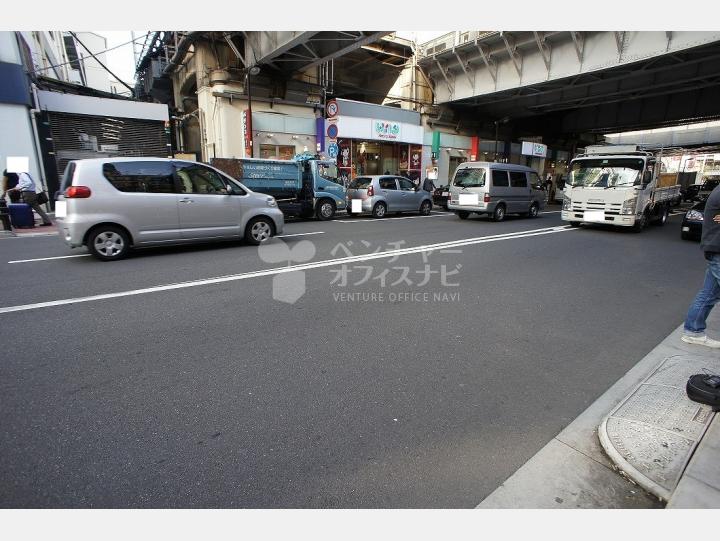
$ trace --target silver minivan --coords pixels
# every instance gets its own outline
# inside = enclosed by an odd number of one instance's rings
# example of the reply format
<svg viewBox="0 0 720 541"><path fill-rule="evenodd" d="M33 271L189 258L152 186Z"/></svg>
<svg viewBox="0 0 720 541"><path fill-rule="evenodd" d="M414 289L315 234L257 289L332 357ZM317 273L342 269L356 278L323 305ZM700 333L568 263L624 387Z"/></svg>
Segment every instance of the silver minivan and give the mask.
<svg viewBox="0 0 720 541"><path fill-rule="evenodd" d="M282 232L285 220L273 197L253 192L215 168L196 162L158 158L100 158L72 161L66 166L60 192L56 195L55 214L60 237L72 248L86 246L92 255L104 261L117 260L126 256L131 248L158 245L201 242L222 239L243 238L250 244L257 245Z"/></svg>
<svg viewBox="0 0 720 541"><path fill-rule="evenodd" d="M347 213L369 213L376 218L383 218L387 213L418 212L422 215L429 215L432 209L432 194L416 187L410 179L389 175L358 176L349 185L347 191Z"/></svg>
<svg viewBox="0 0 720 541"><path fill-rule="evenodd" d="M466 219L472 213L490 215L494 221L502 221L507 214L521 214L532 218L536 217L545 204L545 193L542 188L541 181L537 172L527 166L487 162L466 162L458 166L449 187L448 209L455 212L462 219Z"/></svg>

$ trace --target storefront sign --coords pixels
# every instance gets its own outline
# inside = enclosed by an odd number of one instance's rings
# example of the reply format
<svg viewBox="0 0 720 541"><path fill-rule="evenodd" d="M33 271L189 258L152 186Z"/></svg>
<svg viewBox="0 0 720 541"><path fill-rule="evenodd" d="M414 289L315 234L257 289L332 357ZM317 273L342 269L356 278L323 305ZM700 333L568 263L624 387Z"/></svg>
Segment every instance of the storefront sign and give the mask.
<svg viewBox="0 0 720 541"><path fill-rule="evenodd" d="M374 119L372 122L372 131L373 135L376 139L387 140L398 140L401 136L401 127L400 123Z"/></svg>
<svg viewBox="0 0 720 541"><path fill-rule="evenodd" d="M521 153L522 155L526 155L538 157L546 157L547 153L547 146L543 144L539 143L527 142L522 142Z"/></svg>

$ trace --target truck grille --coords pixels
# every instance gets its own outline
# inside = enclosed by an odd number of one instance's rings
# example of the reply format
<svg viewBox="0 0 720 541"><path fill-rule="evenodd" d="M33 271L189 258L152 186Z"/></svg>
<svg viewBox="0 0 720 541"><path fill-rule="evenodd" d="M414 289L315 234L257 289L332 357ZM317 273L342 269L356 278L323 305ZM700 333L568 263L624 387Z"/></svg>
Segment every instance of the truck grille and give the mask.
<svg viewBox="0 0 720 541"><path fill-rule="evenodd" d="M622 208L622 203L601 203L579 202L572 202L572 212L582 212L586 210L602 210L608 215L619 215Z"/></svg>

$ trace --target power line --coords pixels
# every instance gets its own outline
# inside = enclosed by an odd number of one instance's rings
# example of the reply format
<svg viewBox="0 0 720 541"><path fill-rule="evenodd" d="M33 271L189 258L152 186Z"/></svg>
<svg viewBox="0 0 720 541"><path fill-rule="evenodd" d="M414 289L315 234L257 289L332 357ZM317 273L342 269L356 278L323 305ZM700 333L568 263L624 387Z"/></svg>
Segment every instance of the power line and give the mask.
<svg viewBox="0 0 720 541"><path fill-rule="evenodd" d="M119 48L139 41L146 38L144 37L139 37L132 40L115 46L99 52L95 54L102 54ZM66 65L70 64L74 61L70 61L58 64L49 66L44 68L35 69L36 72L45 71Z"/></svg>
<svg viewBox="0 0 720 541"><path fill-rule="evenodd" d="M120 83L124 86L133 94L133 88L123 81L98 59L96 55L80 40L74 32L69 32L84 49L94 58L96 62L118 81Z"/></svg>

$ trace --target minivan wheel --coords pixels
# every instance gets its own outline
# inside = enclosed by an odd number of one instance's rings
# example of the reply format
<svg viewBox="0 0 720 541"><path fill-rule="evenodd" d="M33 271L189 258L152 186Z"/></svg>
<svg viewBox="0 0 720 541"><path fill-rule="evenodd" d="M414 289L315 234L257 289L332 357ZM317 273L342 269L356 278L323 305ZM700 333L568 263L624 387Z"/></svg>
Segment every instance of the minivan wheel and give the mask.
<svg viewBox="0 0 720 541"><path fill-rule="evenodd" d="M335 213L335 205L332 200L324 199L319 202L316 212L316 215L318 219L323 221L328 220L333 218Z"/></svg>
<svg viewBox="0 0 720 541"><path fill-rule="evenodd" d="M430 215L432 207L432 205L430 201L426 200L421 204L420 211L420 215L426 216Z"/></svg>
<svg viewBox="0 0 720 541"><path fill-rule="evenodd" d="M270 239L274 233L274 225L269 218L261 217L257 217L250 221L246 227L244 238L245 237L246 242L252 245L258 245Z"/></svg>
<svg viewBox="0 0 720 541"><path fill-rule="evenodd" d="M537 203L533 203L530 208L528 213L528 217L530 218L534 218L538 217L539 213L539 207Z"/></svg>
<svg viewBox="0 0 720 541"><path fill-rule="evenodd" d="M495 208L495 209L492 216L493 221L498 222L503 221L505 217L505 209L504 205L500 204L498 204Z"/></svg>
<svg viewBox="0 0 720 541"><path fill-rule="evenodd" d="M465 211L457 211L456 213L458 217L462 220L466 220L469 217L470 213L471 212Z"/></svg>
<svg viewBox="0 0 720 541"><path fill-rule="evenodd" d="M374 205L372 212L372 216L375 218L381 218L385 216L387 209L385 204L381 202L379 202Z"/></svg>
<svg viewBox="0 0 720 541"><path fill-rule="evenodd" d="M121 259L127 256L130 249L130 242L127 233L122 229L117 226L101 226L91 231L88 237L87 246L91 254L98 259L104 261L112 261Z"/></svg>

